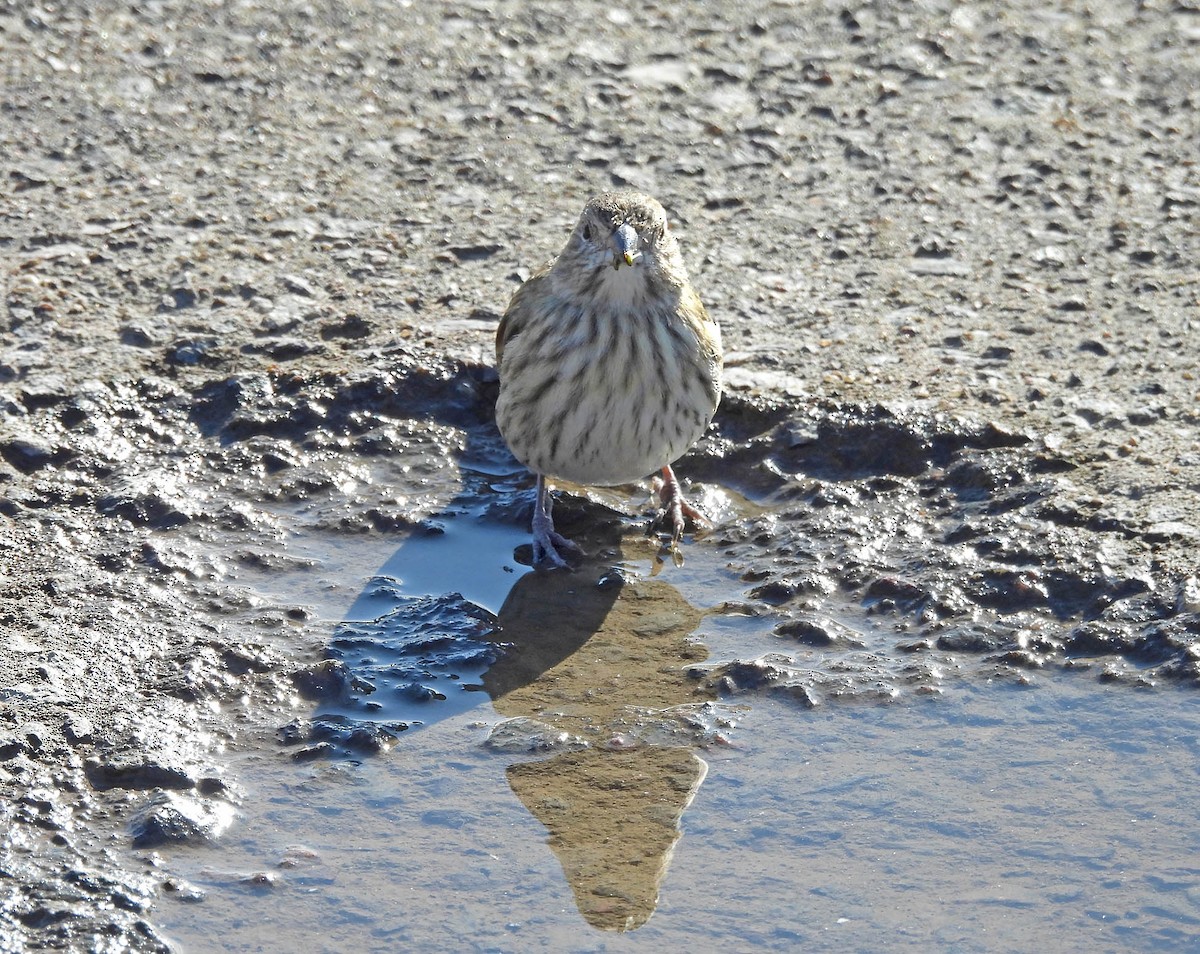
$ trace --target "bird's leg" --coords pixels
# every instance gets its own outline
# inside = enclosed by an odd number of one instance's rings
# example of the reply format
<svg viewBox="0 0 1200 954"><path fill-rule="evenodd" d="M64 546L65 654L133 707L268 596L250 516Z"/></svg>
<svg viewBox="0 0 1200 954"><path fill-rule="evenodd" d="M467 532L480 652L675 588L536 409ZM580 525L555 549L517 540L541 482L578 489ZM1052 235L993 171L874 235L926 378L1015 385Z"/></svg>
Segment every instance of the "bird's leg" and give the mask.
<svg viewBox="0 0 1200 954"><path fill-rule="evenodd" d="M672 468L668 465L662 468L662 483L659 489L659 495L664 508L664 516L670 519L673 545L681 541L685 527L685 517L692 520L695 526L708 526L709 522L706 516L686 501Z"/></svg>
<svg viewBox="0 0 1200 954"><path fill-rule="evenodd" d="M551 515L552 499L543 475L539 474L536 477L536 497L532 523L533 566L537 567L544 565L556 568L569 568L567 561L560 555L559 550L577 557L585 556L584 551L577 544L555 532Z"/></svg>

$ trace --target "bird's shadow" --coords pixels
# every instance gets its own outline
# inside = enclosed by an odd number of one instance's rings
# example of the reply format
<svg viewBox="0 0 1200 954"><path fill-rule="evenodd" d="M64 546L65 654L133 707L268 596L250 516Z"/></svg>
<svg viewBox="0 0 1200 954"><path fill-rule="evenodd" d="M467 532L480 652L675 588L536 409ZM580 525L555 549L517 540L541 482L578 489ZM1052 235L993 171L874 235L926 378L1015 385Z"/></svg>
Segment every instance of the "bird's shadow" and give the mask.
<svg viewBox="0 0 1200 954"><path fill-rule="evenodd" d="M480 446L463 466L461 491L399 546L367 581L330 634L323 661L300 672L295 679L300 692L316 704L311 718L296 720L280 732L296 760L324 757L360 758L389 748L402 734L453 717L531 681L580 648L601 625L621 591L621 535L637 531L635 518L583 496L561 495L554 514L563 533L577 540L587 555L573 570L532 570L528 528L534 501L532 479L486 434L487 461L480 460Z"/></svg>

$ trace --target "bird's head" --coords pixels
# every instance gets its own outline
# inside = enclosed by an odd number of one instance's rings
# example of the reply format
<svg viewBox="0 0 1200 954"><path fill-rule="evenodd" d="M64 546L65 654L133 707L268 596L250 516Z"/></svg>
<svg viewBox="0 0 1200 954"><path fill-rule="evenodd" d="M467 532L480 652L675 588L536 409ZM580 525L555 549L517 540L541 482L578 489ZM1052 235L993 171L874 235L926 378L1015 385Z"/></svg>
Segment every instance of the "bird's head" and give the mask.
<svg viewBox="0 0 1200 954"><path fill-rule="evenodd" d="M600 193L587 203L565 251L575 263L591 270L631 268L646 270L647 276L666 277L683 268L677 245L669 231L665 209L654 199L636 191Z"/></svg>

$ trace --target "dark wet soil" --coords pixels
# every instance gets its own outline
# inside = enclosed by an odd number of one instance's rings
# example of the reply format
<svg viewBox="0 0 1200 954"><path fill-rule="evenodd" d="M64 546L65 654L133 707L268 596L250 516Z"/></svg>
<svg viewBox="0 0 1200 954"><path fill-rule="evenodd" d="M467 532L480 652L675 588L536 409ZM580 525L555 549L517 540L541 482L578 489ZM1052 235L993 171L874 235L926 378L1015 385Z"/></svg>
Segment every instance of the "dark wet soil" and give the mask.
<svg viewBox="0 0 1200 954"><path fill-rule="evenodd" d="M1174 3L1054 11L1031 4L805 8L774 4L631 10L376 4L325 12L254 0L220 7L0 4L2 315L0 319L0 731L0 949L168 948L172 929L198 944L205 894L190 860L208 851L210 882L254 895L309 859L285 847L277 868L240 872L218 860L296 771L308 798L398 756L408 740L475 719L489 728L471 742L549 839L580 918L601 932L648 930L689 806L745 708L802 726L832 709L858 720L881 705L1061 684L1125 713L1124 693L1169 709L1196 689L1200 653L1196 226L1200 10ZM714 526L686 542L682 569L656 555L647 488L563 488L555 517L593 556L572 576L528 572L529 483L495 432L491 334L514 286L556 248L589 192L616 184L653 191L674 215L695 281L726 334L729 388L711 432L677 467ZM1151 942L1184 948L1197 912L1182 900ZM917 945L962 942L949 928L903 936Z"/></svg>

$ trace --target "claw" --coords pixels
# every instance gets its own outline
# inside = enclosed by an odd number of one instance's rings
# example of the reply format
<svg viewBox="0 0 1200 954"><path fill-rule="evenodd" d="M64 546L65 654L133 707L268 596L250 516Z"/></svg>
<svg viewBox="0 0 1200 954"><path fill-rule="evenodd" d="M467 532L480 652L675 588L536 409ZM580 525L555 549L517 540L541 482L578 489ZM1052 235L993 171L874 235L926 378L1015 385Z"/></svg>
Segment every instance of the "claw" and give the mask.
<svg viewBox="0 0 1200 954"><path fill-rule="evenodd" d="M672 468L668 465L662 469L662 483L659 489L660 499L664 507L664 516L670 519L672 530L673 550L682 539L685 528L685 518L690 519L695 527L707 527L712 524L705 515L686 501Z"/></svg>
<svg viewBox="0 0 1200 954"><path fill-rule="evenodd" d="M579 559L587 555L584 550L572 541L555 531L551 514L552 502L544 477L538 473L536 480L536 498L532 524L533 566L538 567L546 567L562 569L571 569L570 565L559 551Z"/></svg>

